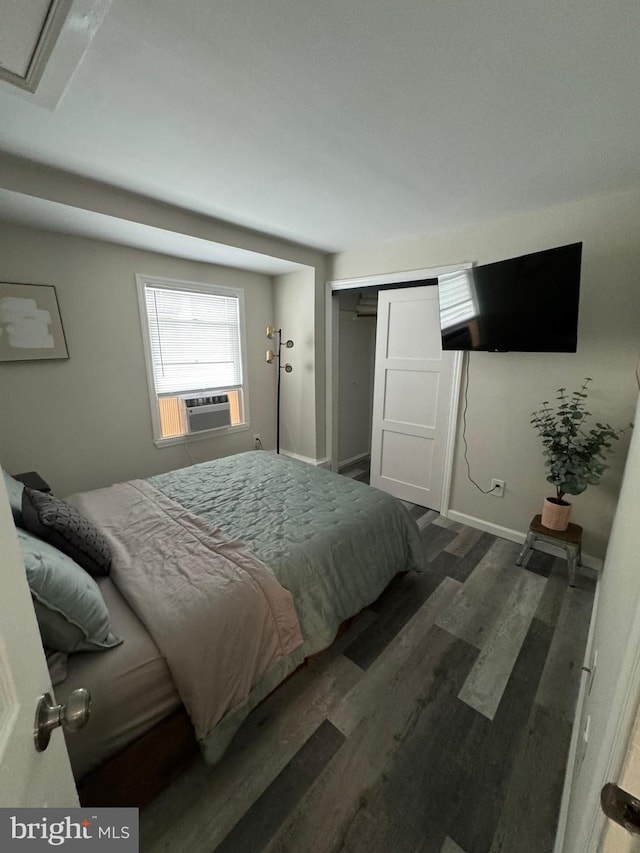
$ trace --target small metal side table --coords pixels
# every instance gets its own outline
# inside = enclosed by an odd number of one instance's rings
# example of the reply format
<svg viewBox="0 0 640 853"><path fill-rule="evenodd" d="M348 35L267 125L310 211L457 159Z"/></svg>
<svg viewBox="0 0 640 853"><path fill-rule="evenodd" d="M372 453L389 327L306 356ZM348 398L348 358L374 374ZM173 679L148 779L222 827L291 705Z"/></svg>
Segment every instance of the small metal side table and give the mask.
<svg viewBox="0 0 640 853"><path fill-rule="evenodd" d="M570 523L565 531L553 530L542 525L540 513L533 518L525 542L516 564L521 566L525 566L532 550L534 550L538 541L564 548L566 552L568 568L569 582L570 587L575 587L576 570L581 560L582 527L576 524Z"/></svg>

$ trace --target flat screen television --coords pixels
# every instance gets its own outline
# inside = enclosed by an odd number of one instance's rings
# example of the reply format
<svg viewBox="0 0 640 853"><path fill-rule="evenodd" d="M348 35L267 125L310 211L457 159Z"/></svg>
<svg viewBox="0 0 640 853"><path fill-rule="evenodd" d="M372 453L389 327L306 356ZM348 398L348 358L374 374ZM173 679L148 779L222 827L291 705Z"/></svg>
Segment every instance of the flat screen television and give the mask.
<svg viewBox="0 0 640 853"><path fill-rule="evenodd" d="M438 279L442 346L444 350L546 352L576 352L582 243L577 243L442 275Z"/></svg>

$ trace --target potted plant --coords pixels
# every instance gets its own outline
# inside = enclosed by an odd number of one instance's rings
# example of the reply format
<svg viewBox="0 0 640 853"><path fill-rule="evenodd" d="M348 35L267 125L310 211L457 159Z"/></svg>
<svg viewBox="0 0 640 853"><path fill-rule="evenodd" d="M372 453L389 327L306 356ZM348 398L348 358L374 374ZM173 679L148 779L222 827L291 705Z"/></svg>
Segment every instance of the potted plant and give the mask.
<svg viewBox="0 0 640 853"><path fill-rule="evenodd" d="M612 452L612 443L628 428L616 429L607 423L596 422L595 426L588 429L587 419L592 416L586 409L588 383L593 380L586 378L580 388L568 395L565 388L558 389L556 407L552 408L548 402L543 402L542 407L531 415L531 422L543 441L545 462L549 469L547 480L555 486L557 495L544 499L542 518L543 526L556 530L565 530L569 523L571 504L563 499L566 494L577 495L583 492L588 486L597 484L607 467L606 456Z"/></svg>

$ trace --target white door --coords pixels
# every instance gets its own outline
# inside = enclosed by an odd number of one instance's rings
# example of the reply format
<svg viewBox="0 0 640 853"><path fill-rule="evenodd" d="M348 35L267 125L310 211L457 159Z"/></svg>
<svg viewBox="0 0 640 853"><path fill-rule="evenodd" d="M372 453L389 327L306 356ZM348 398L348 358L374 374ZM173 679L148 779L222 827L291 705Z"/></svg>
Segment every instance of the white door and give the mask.
<svg viewBox="0 0 640 853"><path fill-rule="evenodd" d="M2 566L2 590L0 596L0 806L71 807L79 805L61 729L54 731L48 749L40 754L35 749L33 731L37 700L41 694L52 691L46 663L41 644L3 478L0 473L0 550Z"/></svg>
<svg viewBox="0 0 640 853"><path fill-rule="evenodd" d="M568 811L564 836L560 833L556 849L568 853L600 853L602 833L607 823L600 807L600 790L606 782L622 785L622 767L640 696L640 527L638 523L640 499L640 406L639 401L620 494L599 587L588 671L584 704L578 711L575 723L578 746L575 766L569 769L571 785L568 800Z"/></svg>
<svg viewBox="0 0 640 853"><path fill-rule="evenodd" d="M371 464L371 484L401 499L440 511L451 408L454 359L453 352L442 352L437 286L421 286L379 291L376 345Z"/></svg>
<svg viewBox="0 0 640 853"><path fill-rule="evenodd" d="M636 798L640 798L640 716L638 714L632 733L627 742L624 764L620 777L614 781L618 786ZM607 819L605 823L605 827L601 849L601 853L638 853L640 849L640 835L632 834L614 821Z"/></svg>

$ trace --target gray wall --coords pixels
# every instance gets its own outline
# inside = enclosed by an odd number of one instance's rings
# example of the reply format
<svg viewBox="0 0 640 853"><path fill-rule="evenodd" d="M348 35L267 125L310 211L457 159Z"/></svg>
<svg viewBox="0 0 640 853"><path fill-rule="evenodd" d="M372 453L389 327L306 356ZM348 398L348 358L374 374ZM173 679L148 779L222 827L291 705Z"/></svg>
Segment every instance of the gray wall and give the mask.
<svg viewBox="0 0 640 853"><path fill-rule="evenodd" d="M70 355L69 361L0 364L0 461L11 472L37 469L60 494L97 487L121 480L147 476L191 463L183 445L158 448L154 447L134 273L215 283L245 290L249 398L251 425L247 431L189 441L190 456L196 462L250 449L254 432L261 434L265 447L275 446L275 376L264 365L265 326L273 320L273 286L269 276L179 259L102 242L0 223L0 252L3 281L55 284Z"/></svg>
<svg viewBox="0 0 640 853"><path fill-rule="evenodd" d="M315 277L313 268L307 268L293 273L274 277L274 322L283 332L283 340L292 339L295 346L291 349L282 349L283 364L289 362L294 370L288 374L282 371L281 392L281 449L316 460L322 453L323 447L317 448L316 412L316 326L314 321Z"/></svg>
<svg viewBox="0 0 640 853"><path fill-rule="evenodd" d="M0 186L9 191L64 206L60 208L68 227L73 220L79 228L91 228L98 220L113 233L114 240L130 237L126 223L131 223L134 234L139 224L166 231L170 240L174 235L195 237L226 247L243 249L305 266L310 272L304 274L305 288L310 288L311 318L309 332L306 303L302 321L304 338L298 335L302 345L308 346L309 350L305 365L305 375L309 381L290 387L290 403L294 412L298 407L303 413L297 424L294 416L290 420L292 446L304 449L296 451L313 458L323 457L325 449L325 338L324 334L325 256L322 252L269 235L257 232L132 193L119 188L0 152ZM255 368L260 382L266 375ZM270 310L268 323L277 322ZM257 337L264 342L264 328ZM287 322L291 312L284 306ZM308 419L309 406L312 412L310 423ZM264 348L261 357L264 365ZM310 392L312 403L307 401Z"/></svg>
<svg viewBox="0 0 640 853"><path fill-rule="evenodd" d="M585 241L578 354L473 354L471 361L468 434L474 477L484 483L497 476L508 482L504 499L481 495L467 480L458 435L451 507L466 515L523 532L547 491L539 441L529 426L529 413L561 385L573 386L587 375L594 377L591 409L598 417L622 424L631 418L635 389L634 367L638 354L637 327L640 305L637 271L640 267L640 193L624 193L468 227L427 238L406 240L335 255L325 278L345 278L470 261L482 263L578 240ZM134 280L135 272L207 281L214 267L92 241L2 224L0 234L4 280L56 283L72 357L70 362L0 365L0 458L10 470L40 469L61 493L178 467L190 462L182 447L156 449L152 443ZM195 461L249 448L253 432L260 432L267 447L275 443L275 375L264 366L264 326L277 321L297 343L291 354L295 380L285 388L285 448L316 459L324 454L324 274L321 260L314 259L314 268L276 279L274 299L268 278L231 270L221 271L220 283L246 287L252 428L246 433L192 443ZM621 443L603 483L575 499L574 519L585 526L585 550L602 557L618 493L626 442Z"/></svg>
<svg viewBox="0 0 640 853"><path fill-rule="evenodd" d="M574 354L472 354L467 435L473 478L488 488L492 477L506 480L505 498L481 495L467 479L460 432L457 437L451 507L460 513L517 531L525 531L550 487L546 482L540 443L529 423L530 413L544 400L551 399L559 386L575 387L586 376L593 377L590 409L596 417L621 426L632 418L637 391L634 370L639 350L640 288L637 281L640 268L640 192L628 192L488 222L424 238L405 240L335 255L331 261L329 278L337 279L440 266L469 261L485 263L576 241L584 241L578 353ZM610 469L600 485L573 499L573 519L585 527L585 552L603 557L620 486L622 469L629 437L619 442Z"/></svg>

